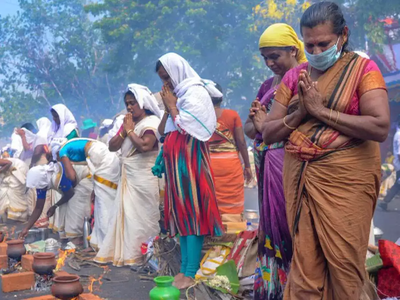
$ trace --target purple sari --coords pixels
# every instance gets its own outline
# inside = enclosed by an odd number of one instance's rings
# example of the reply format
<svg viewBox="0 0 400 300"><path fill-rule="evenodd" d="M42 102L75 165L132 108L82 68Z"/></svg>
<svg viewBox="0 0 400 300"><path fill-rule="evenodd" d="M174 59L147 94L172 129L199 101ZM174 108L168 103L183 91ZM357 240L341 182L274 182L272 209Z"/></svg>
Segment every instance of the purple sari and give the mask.
<svg viewBox="0 0 400 300"><path fill-rule="evenodd" d="M284 153L284 142L267 145L263 144L261 133L258 133L254 142L254 154L258 183L260 222L258 235L259 239L259 244L257 266L254 287L254 299L279 300L283 298L283 293L290 267L290 263L292 255L292 243L286 217L286 211L282 176ZM272 87L273 78L270 78L261 85L258 95L261 104L265 106L269 113L275 93L276 87Z"/></svg>

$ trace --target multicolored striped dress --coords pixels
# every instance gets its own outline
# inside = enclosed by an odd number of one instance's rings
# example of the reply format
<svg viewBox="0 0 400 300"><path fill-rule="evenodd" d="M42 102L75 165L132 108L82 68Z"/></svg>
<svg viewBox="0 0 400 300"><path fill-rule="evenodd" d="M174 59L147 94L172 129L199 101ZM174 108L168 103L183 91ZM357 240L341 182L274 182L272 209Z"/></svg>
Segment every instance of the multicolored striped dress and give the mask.
<svg viewBox="0 0 400 300"><path fill-rule="evenodd" d="M200 236L205 235L220 236L223 232L223 228L217 204L213 179L210 161L210 157L207 143L199 141L190 135L181 133L178 131L173 131L168 134L165 139L163 149L163 154L166 172L165 205L165 223L167 228L169 228L171 237L177 234L181 236L195 235Z"/></svg>

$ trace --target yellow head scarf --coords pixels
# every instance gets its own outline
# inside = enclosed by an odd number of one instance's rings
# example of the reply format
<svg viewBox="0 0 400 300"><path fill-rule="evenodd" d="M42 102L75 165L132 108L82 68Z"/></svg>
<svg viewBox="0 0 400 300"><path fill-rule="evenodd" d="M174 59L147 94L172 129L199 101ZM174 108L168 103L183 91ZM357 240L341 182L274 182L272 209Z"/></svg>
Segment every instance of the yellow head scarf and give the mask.
<svg viewBox="0 0 400 300"><path fill-rule="evenodd" d="M289 25L284 23L277 23L268 27L261 36L259 42L259 48L272 47L288 47L293 46L298 49L296 60L297 59L298 63L303 63L307 61L305 56L304 49L304 45L302 41L300 41L296 33L293 28Z"/></svg>

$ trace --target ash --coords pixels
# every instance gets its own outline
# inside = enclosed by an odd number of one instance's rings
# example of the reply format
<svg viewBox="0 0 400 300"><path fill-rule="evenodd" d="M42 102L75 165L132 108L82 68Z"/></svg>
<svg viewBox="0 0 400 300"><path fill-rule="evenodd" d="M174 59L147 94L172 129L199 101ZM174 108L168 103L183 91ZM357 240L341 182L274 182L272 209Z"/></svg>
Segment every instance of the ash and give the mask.
<svg viewBox="0 0 400 300"><path fill-rule="evenodd" d="M0 273L4 275L13 273L19 271L21 271L22 268L20 262L17 260L10 258L8 258L8 268L4 269L0 269Z"/></svg>
<svg viewBox="0 0 400 300"><path fill-rule="evenodd" d="M45 291L49 291L52 284L52 279L55 277L52 275L41 275L35 274L35 284L32 290L40 292Z"/></svg>

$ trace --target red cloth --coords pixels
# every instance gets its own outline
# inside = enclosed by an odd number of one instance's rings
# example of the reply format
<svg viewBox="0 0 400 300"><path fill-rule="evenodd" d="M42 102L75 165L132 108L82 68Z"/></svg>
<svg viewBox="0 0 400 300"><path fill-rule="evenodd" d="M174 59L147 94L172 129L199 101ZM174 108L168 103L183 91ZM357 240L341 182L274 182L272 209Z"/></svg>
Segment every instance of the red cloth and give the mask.
<svg viewBox="0 0 400 300"><path fill-rule="evenodd" d="M397 297L400 293L400 247L394 243L390 241L384 240L379 240L379 250L383 263L383 267L378 273L378 293L381 298L392 297Z"/></svg>

